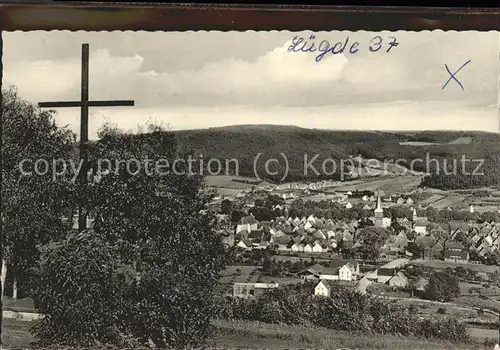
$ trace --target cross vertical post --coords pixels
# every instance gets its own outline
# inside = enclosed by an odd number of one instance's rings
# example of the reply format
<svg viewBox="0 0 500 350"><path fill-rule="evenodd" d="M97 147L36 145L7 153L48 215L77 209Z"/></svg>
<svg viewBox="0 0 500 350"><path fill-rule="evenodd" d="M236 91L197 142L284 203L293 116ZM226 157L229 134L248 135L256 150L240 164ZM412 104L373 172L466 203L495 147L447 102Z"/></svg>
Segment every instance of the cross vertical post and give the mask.
<svg viewBox="0 0 500 350"><path fill-rule="evenodd" d="M89 101L89 44L85 43L82 46L81 86L81 101L75 101L39 102L38 106L42 108L60 108L69 107L71 108L80 107L81 113L80 136L80 149L79 156L81 164L81 169L79 175L79 184L82 196L88 182L89 157L88 154L89 149L88 138L88 129L89 107L107 107L130 106L134 106L135 102L131 100ZM80 232L87 228L87 212L85 206L83 195L79 203L78 226Z"/></svg>
<svg viewBox="0 0 500 350"><path fill-rule="evenodd" d="M88 172L88 117L89 107L88 103L89 99L89 44L82 44L82 59L81 82L81 114L80 137L80 161L82 162L82 166L80 175L81 187L82 191L86 188ZM83 207L83 203L79 203L79 213L78 222L79 230L82 231L87 228L87 218L85 210Z"/></svg>

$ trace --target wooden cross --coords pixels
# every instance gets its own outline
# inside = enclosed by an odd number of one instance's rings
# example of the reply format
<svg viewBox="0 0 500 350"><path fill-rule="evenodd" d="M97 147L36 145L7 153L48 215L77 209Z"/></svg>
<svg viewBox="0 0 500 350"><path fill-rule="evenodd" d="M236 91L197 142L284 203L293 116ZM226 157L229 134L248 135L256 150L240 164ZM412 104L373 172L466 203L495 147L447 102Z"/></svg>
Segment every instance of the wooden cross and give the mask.
<svg viewBox="0 0 500 350"><path fill-rule="evenodd" d="M89 107L105 107L128 106L134 106L134 100L121 100L99 101L89 101L89 44L85 43L82 46L82 59L81 82L81 101L39 102L38 106L42 108L81 107L80 143L80 158L82 165L80 177L82 188L84 188L87 182L88 170L88 117ZM87 229L87 217L82 203L79 204L79 213L78 226L80 231Z"/></svg>

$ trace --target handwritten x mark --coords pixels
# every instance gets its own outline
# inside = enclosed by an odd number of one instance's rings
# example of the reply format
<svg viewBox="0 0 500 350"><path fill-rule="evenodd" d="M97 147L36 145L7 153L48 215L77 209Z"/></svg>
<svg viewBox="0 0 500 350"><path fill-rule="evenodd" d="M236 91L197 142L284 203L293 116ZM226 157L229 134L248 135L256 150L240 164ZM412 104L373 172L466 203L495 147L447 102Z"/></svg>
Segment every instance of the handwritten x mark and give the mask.
<svg viewBox="0 0 500 350"><path fill-rule="evenodd" d="M464 90L464 88L460 81L456 78L456 74L462 69L469 63L472 61L470 60L469 60L463 64L460 68L453 73L450 71L446 63L445 66L445 67L450 76L450 77L447 81L442 87L443 90L452 79L455 80L458 85Z"/></svg>

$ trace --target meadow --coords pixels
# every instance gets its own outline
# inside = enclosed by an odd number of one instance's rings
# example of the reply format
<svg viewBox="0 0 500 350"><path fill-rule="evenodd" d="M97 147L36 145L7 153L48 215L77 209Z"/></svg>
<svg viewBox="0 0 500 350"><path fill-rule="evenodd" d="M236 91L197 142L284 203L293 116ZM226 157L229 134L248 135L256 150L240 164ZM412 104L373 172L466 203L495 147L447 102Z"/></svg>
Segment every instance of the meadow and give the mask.
<svg viewBox="0 0 500 350"><path fill-rule="evenodd" d="M478 340L470 343L457 343L434 340L425 340L414 337L404 337L393 335L359 334L318 328L278 325L247 321L233 321L213 320L214 336L208 340L208 346L227 349L268 349L272 350L308 348L325 349L337 349L341 348L360 349L386 349L399 350L403 349L414 350L420 349L433 350L462 350L471 349L484 350L492 348L491 341ZM33 322L8 320L4 321L4 348L8 349L17 348L28 348L35 339L29 331ZM491 335L496 332L490 331ZM475 335L474 331L470 332Z"/></svg>
<svg viewBox="0 0 500 350"><path fill-rule="evenodd" d="M454 269L460 266L465 269L469 269L475 272L491 274L498 273L500 268L498 266L478 264L466 263L451 262L439 260L427 260L417 259L412 261L412 264L416 265L420 265L428 267L435 269L443 269L450 268Z"/></svg>
<svg viewBox="0 0 500 350"><path fill-rule="evenodd" d="M388 349L399 350L403 349L412 350L422 349L431 350L451 349L455 350L476 349L491 349L490 345L483 345L484 340L468 343L456 343L434 340L426 340L414 337L405 337L394 335L388 335L357 333L312 327L296 326L289 326L247 321L226 321L218 320L213 322L216 329L214 343L218 346L233 348L248 347L255 349L336 349Z"/></svg>

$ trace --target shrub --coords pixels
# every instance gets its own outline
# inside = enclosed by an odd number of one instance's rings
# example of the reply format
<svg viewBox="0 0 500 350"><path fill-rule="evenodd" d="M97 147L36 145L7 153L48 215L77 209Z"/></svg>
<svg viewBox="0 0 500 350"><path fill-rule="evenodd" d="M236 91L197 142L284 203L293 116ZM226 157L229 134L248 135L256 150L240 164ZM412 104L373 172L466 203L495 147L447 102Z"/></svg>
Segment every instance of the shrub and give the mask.
<svg viewBox="0 0 500 350"><path fill-rule="evenodd" d="M457 277L451 274L444 272L437 271L433 273L430 278L428 283L425 288L424 297L429 300L435 300L443 302L449 301L456 297L460 295L460 291L458 279Z"/></svg>
<svg viewBox="0 0 500 350"><path fill-rule="evenodd" d="M57 344L61 345L68 344L86 346L92 346L97 343L122 344L122 333L124 325L120 322L123 305L120 299L122 286L116 272L116 263L113 250L100 236L90 231L86 231L79 234L75 234L59 244L50 247L44 252L39 272L39 282L33 294L36 309L45 316L34 328L34 333L42 345Z"/></svg>
<svg viewBox="0 0 500 350"><path fill-rule="evenodd" d="M426 338L430 338L450 340L465 342L469 341L469 337L466 324L451 318L440 318L436 319L427 319L420 321L416 330L416 335L422 336Z"/></svg>
<svg viewBox="0 0 500 350"><path fill-rule="evenodd" d="M219 316L225 319L259 321L269 323L273 323L313 327L315 326L338 330L345 330L357 332L369 332L373 331L380 334L399 334L407 336L416 336L449 340L468 340L465 324L450 319L428 320L420 320L416 317L415 306L407 308L396 303L379 298L366 296L338 285L333 288L330 298L312 296L314 284L307 283L303 285L289 286L282 289L268 291L259 298L244 299L230 298L226 299Z"/></svg>
<svg viewBox="0 0 500 350"><path fill-rule="evenodd" d="M387 334L394 334L409 335L413 334L417 321L415 314L398 305L375 299L376 300L372 300L372 304L370 308L370 313L373 318L373 330L378 333Z"/></svg>
<svg viewBox="0 0 500 350"><path fill-rule="evenodd" d="M447 311L446 308L441 307L437 309L437 313L440 314L446 314Z"/></svg>

